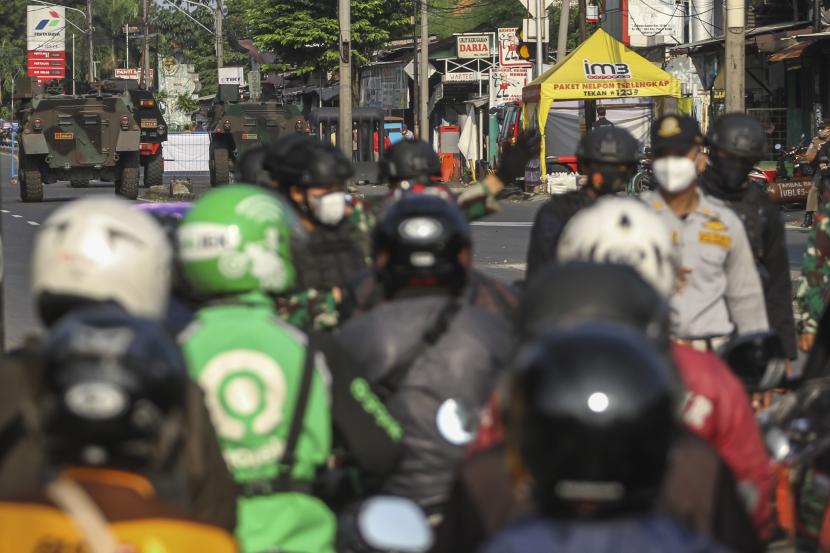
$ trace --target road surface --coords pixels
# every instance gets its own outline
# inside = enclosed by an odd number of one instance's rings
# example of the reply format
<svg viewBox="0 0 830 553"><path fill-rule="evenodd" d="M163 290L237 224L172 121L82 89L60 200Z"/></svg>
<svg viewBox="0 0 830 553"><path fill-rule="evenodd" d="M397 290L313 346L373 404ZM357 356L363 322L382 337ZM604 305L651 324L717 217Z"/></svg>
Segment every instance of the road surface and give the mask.
<svg viewBox="0 0 830 553"><path fill-rule="evenodd" d="M44 202L26 204L19 201L17 187L10 184L10 154L0 150L0 187L3 202L0 206L5 274L4 291L6 346L11 347L19 344L26 335L37 331L39 327L31 298L30 277L31 252L34 237L39 227L53 211L73 199L93 195L113 195L112 184L94 183L87 189L71 189L66 182L46 185ZM531 224L541 201L503 202L503 211L473 225L475 262L478 268L507 282L523 279L527 245ZM792 271L799 270L806 241L806 232L795 227L804 212L785 212L788 223L787 239ZM194 177L193 182L197 195L208 189L207 177ZM375 194L383 191L378 187L367 187L362 191Z"/></svg>

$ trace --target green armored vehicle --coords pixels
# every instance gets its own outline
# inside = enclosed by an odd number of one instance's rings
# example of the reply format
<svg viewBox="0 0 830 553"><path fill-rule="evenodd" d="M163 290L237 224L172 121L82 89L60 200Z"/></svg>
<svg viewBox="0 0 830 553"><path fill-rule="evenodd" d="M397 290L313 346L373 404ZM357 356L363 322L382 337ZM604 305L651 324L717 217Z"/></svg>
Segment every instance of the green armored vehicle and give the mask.
<svg viewBox="0 0 830 553"><path fill-rule="evenodd" d="M138 197L141 131L130 108L129 92L104 92L100 89L89 94L71 96L51 93L32 81L25 81L14 93L21 103L17 116L20 122L20 130L18 134L19 160L18 178L21 200L25 202L43 201L43 185L61 180L69 181L72 187L84 187L92 179L115 182L115 194L132 199Z"/></svg>
<svg viewBox="0 0 830 553"><path fill-rule="evenodd" d="M222 84L219 88L208 115L209 121L207 128L210 134L210 146L209 161L211 186L227 184L233 171L235 161L247 150L260 144L268 144L284 133L305 130L305 121L297 107L291 105L285 106L272 95L267 93L268 88L263 85L263 99L258 101L242 98L238 84Z"/></svg>

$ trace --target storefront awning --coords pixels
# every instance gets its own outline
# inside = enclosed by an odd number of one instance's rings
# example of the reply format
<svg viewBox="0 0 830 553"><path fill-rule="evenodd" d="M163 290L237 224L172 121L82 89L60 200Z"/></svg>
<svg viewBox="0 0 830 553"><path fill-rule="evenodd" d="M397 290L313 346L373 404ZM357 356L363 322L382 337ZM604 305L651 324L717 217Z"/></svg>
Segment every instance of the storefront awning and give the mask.
<svg viewBox="0 0 830 553"><path fill-rule="evenodd" d="M800 58L805 49L815 43L815 40L806 40L795 42L769 56L769 62L778 62Z"/></svg>

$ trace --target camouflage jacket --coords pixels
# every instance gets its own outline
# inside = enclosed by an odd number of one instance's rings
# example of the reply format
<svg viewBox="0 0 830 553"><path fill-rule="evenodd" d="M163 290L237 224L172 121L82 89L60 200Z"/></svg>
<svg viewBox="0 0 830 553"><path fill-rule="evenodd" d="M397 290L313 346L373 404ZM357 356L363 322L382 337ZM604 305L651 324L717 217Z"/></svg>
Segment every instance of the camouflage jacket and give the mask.
<svg viewBox="0 0 830 553"><path fill-rule="evenodd" d="M340 307L341 290L337 288L308 288L275 298L278 314L282 319L299 328L307 330L317 330L330 331L337 327L340 321ZM348 225L351 238L356 242L364 255L368 267L371 261L371 233L376 223L376 206L381 204L372 205L363 199L353 195L344 225ZM474 221L499 210L498 203L484 182L475 182L454 198L468 221Z"/></svg>
<svg viewBox="0 0 830 553"><path fill-rule="evenodd" d="M808 239L807 248L804 255L802 269L802 274L799 280L796 296L796 300L799 310L798 330L800 334L815 334L819 322L830 297L830 203L825 203L821 209L817 212L815 222Z"/></svg>

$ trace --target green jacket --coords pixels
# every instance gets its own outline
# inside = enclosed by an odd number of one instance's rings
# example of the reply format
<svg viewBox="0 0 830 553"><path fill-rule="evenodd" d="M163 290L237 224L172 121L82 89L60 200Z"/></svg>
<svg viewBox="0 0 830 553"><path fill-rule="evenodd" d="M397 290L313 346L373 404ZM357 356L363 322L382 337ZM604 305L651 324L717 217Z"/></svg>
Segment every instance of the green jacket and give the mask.
<svg viewBox="0 0 830 553"><path fill-rule="evenodd" d="M294 412L305 366L307 340L305 335L275 318L271 301L263 294L251 293L222 304L211 305L198 311L195 320L182 335L183 349L192 378L201 385L229 470L243 491L238 500L238 523L236 535L245 553L275 550L298 552L334 552L335 517L321 501L304 493L294 492L268 493L264 491L285 468L280 466L290 426L295 416L304 416L290 475L293 483L310 485L318 468L324 465L331 451L332 427L328 394L328 371L322 356L315 356L311 384L304 415ZM255 485L259 491L251 493Z"/></svg>

